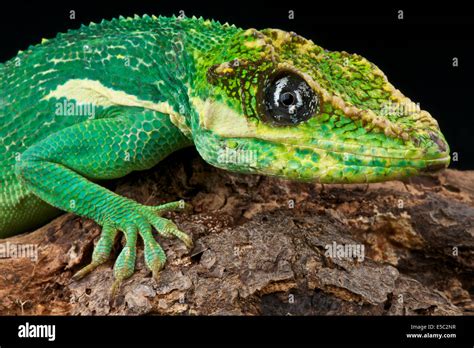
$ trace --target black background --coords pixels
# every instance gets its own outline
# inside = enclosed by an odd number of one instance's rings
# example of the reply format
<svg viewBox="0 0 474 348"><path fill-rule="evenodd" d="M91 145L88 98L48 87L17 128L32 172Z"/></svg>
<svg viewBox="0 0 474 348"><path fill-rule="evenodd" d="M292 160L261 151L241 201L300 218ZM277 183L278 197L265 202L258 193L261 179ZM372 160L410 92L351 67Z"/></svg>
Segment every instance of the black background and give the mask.
<svg viewBox="0 0 474 348"><path fill-rule="evenodd" d="M126 2L70 1L59 3L13 1L7 4L2 3L0 10L0 61L11 59L17 52L39 42L43 37L48 38L54 37L56 33L85 24L115 17L119 15L129 16L134 14L177 15L181 9L188 16L196 15L231 23L244 28L251 27L260 28L271 27L294 31L323 47L332 50L343 50L362 55L379 66L387 75L390 81L406 95L430 112L437 120L451 147L451 152L458 152L459 162L451 162L451 168L474 169L474 151L472 136L474 89L474 50L474 17L469 9L458 2L429 3L414 5L396 1L389 4L363 5L359 1L345 2L328 0L320 1L261 1L223 0L219 2L163 1L140 1L135 0ZM452 67L453 56L459 58L459 68ZM69 10L76 10L76 20L69 19ZM288 19L288 10L295 10L295 20ZM397 19L397 10L404 10L404 20Z"/></svg>

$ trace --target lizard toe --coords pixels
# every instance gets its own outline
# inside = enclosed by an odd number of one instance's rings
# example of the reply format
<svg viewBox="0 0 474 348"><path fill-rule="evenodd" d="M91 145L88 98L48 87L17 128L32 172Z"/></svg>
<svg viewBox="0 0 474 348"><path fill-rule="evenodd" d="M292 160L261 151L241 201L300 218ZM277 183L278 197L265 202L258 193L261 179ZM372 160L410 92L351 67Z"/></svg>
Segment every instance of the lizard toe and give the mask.
<svg viewBox="0 0 474 348"><path fill-rule="evenodd" d="M185 233L178 229L178 228L172 221L156 216L150 217L150 222L160 235L166 238L171 238L175 237L181 240L186 246L189 250L193 248L193 241L191 237Z"/></svg>
<svg viewBox="0 0 474 348"><path fill-rule="evenodd" d="M100 265L104 263L109 259L112 247L116 236L119 230L110 225L105 225L102 230L102 232L99 240L95 246L94 249L91 263L84 267L73 275L73 280L78 280L82 278L91 272L95 269Z"/></svg>

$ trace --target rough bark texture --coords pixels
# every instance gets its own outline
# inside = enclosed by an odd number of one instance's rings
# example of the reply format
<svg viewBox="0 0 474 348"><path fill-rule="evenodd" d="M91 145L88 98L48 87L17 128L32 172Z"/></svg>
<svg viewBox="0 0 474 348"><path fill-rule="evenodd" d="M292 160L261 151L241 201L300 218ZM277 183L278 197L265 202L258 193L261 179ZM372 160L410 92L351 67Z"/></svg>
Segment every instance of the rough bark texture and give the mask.
<svg viewBox="0 0 474 348"><path fill-rule="evenodd" d="M445 171L436 175L413 178L404 183L397 181L369 185L326 185L293 183L273 178L232 174L206 165L193 150L188 149L172 156L152 170L131 175L115 183L115 191L149 205L184 199L192 204L194 211L167 214L180 228L193 236L195 247L190 253L180 241L158 238L167 252L168 263L157 282L146 269L140 244L136 273L124 283L113 301L109 298L113 262L121 247L119 238L110 261L80 281L71 281L71 275L90 261L94 243L98 238L101 228L92 221L67 213L36 231L0 241L15 244L36 244L40 258L35 262L25 258L0 259L0 314L179 314L312 315L319 314L460 315L473 313L474 227L474 172ZM364 247L364 258L328 254L327 245Z"/></svg>

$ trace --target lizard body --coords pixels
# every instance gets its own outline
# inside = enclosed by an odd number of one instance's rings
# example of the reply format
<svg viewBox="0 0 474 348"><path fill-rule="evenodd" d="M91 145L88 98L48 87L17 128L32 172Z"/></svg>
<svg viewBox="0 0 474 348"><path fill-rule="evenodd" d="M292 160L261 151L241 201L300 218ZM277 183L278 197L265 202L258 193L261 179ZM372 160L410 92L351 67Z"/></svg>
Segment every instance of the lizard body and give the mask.
<svg viewBox="0 0 474 348"><path fill-rule="evenodd" d="M161 235L178 237L190 247L193 241L170 221L160 217L160 213L182 207L181 203L174 202L155 207L145 206L111 192L99 185L99 181L121 177L133 171L148 169L177 149L194 145L207 163L235 172L272 175L294 180L315 181L326 183L355 183L391 180L445 167L449 164L449 148L435 120L390 84L385 76L375 65L359 55L328 51L295 34L275 29L247 30L209 20L190 18L136 16L83 26L31 47L0 66L0 238L33 229L64 210L93 219L104 228L94 251L92 263L77 274L80 278L107 260L117 232L125 233L126 243L115 264L116 286L134 272L137 236L141 236L144 242L146 264L156 276L165 263L166 255L151 234L153 226Z"/></svg>

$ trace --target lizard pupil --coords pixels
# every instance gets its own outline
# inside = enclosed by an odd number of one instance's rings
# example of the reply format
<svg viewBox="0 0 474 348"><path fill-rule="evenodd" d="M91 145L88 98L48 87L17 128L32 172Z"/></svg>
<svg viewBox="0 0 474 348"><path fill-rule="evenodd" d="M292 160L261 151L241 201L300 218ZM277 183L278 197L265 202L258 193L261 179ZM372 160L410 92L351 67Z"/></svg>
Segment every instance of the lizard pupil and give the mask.
<svg viewBox="0 0 474 348"><path fill-rule="evenodd" d="M280 95L280 100L282 104L286 106L290 106L294 104L296 98L295 97L293 93L289 92L285 92Z"/></svg>
<svg viewBox="0 0 474 348"><path fill-rule="evenodd" d="M287 126L296 125L307 120L317 113L319 101L318 96L302 77L296 73L288 71L284 71L277 74L268 80L264 87L263 94L263 108L260 109L263 120L271 123L277 125Z"/></svg>

